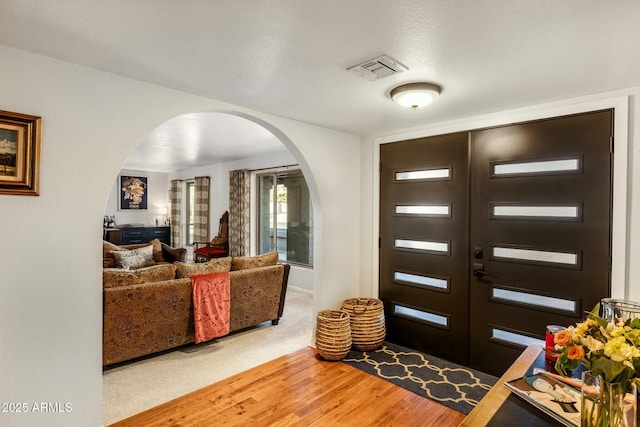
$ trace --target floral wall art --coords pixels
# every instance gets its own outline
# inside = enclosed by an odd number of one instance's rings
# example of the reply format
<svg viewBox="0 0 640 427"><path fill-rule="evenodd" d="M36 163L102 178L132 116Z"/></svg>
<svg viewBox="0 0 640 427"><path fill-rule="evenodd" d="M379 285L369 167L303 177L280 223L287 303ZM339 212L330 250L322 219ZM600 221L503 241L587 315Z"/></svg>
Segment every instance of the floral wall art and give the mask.
<svg viewBox="0 0 640 427"><path fill-rule="evenodd" d="M120 176L120 187L119 210L147 210L147 190L148 192L147 183L147 177L133 176Z"/></svg>

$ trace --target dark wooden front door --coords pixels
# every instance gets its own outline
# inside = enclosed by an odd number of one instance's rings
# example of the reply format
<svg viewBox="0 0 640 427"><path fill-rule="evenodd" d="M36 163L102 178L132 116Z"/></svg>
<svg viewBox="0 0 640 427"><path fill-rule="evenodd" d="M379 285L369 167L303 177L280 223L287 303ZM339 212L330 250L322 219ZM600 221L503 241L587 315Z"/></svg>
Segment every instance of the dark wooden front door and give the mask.
<svg viewBox="0 0 640 427"><path fill-rule="evenodd" d="M569 325L578 321L604 297L610 294L610 221L612 200L610 143L612 135L612 111L605 111L471 132L471 152L470 281L470 360L473 367L495 374L500 373L515 360L529 340L542 338L547 325Z"/></svg>
<svg viewBox="0 0 640 427"><path fill-rule="evenodd" d="M495 374L501 374L531 340L542 339L548 324L568 325L577 321L603 297L610 294L611 152L613 111L604 111L387 144L380 147L380 296L385 304L389 340L441 356Z"/></svg>
<svg viewBox="0 0 640 427"><path fill-rule="evenodd" d="M468 168L468 132L382 145L381 152L380 228L381 232L380 263L380 293L386 312L388 335L397 343L443 356L463 364L467 362L468 346Z"/></svg>

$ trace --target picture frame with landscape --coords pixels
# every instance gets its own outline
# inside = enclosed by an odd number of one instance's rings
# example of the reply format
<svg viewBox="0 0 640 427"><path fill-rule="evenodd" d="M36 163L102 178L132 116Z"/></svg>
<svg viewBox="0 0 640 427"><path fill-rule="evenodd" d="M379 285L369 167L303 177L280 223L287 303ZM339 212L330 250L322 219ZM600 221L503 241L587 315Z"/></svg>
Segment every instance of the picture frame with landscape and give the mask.
<svg viewBox="0 0 640 427"><path fill-rule="evenodd" d="M18 113L0 110L0 194L39 196L39 174L41 147L41 117Z"/></svg>

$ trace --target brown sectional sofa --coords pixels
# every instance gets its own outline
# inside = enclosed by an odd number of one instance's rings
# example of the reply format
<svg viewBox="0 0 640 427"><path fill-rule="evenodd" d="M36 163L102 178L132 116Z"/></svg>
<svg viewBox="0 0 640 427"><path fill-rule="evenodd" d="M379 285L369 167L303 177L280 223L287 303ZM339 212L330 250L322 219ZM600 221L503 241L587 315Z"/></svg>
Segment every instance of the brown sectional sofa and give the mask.
<svg viewBox="0 0 640 427"><path fill-rule="evenodd" d="M275 326L282 316L290 266L285 264L263 266L262 257L250 257L218 259L202 264L187 264L179 262L172 264L147 267L131 272L105 268L104 278L103 366L117 363L195 342L193 314L192 287L191 279L186 276L208 272L230 271L230 332L237 331L270 320ZM145 282L145 279L165 278L171 275L171 269L177 273L175 279Z"/></svg>

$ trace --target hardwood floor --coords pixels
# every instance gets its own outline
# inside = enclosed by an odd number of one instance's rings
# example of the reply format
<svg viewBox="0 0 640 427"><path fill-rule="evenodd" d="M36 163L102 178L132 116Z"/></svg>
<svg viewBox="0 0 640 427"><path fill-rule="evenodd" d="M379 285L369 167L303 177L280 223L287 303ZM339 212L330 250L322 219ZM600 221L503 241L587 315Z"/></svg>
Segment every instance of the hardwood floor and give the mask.
<svg viewBox="0 0 640 427"><path fill-rule="evenodd" d="M328 362L317 359L315 350L307 348L279 358L111 425L115 427L146 426L362 426L459 426L465 415L341 362Z"/></svg>

